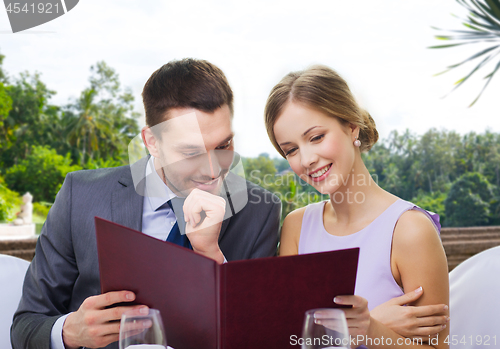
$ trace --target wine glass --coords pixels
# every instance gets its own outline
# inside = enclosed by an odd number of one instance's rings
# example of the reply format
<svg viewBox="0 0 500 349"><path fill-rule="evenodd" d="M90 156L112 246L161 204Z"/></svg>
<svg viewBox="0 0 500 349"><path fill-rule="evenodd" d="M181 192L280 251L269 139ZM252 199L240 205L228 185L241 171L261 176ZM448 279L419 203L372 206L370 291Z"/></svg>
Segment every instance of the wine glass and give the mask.
<svg viewBox="0 0 500 349"><path fill-rule="evenodd" d="M121 318L119 338L119 349L165 349L167 348L165 332L159 310L153 309L149 309L147 314L140 313L139 309L135 309L124 312Z"/></svg>
<svg viewBox="0 0 500 349"><path fill-rule="evenodd" d="M323 348L350 349L350 338L347 323L344 312L340 309L322 308L320 309L314 309L306 311L305 316L302 334L302 338L301 349L318 349Z"/></svg>

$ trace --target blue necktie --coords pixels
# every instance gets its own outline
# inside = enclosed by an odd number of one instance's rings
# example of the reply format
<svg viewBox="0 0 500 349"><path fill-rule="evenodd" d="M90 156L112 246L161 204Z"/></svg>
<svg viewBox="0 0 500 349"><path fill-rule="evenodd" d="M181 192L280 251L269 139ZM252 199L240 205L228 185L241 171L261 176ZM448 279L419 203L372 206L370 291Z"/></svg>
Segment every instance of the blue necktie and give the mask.
<svg viewBox="0 0 500 349"><path fill-rule="evenodd" d="M182 246L189 249L192 249L191 245L189 241L189 240L185 234L184 235L180 234L180 230L178 225L177 220L176 221L170 232L166 241L171 242L180 246ZM167 203L174 213L175 214L172 204L170 199Z"/></svg>

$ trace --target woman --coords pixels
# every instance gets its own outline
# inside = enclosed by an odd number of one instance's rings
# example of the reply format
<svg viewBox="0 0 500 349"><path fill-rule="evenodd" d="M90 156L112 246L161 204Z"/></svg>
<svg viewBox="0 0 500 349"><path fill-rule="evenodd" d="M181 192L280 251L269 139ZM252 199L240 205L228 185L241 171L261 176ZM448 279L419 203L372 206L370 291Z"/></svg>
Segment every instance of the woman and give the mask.
<svg viewBox="0 0 500 349"><path fill-rule="evenodd" d="M277 151L288 160L291 168L297 175L322 193L331 196L329 201L312 204L291 213L285 218L282 229L279 255L290 255L356 247L360 247L360 253L355 296L341 296L334 299L337 304L348 304L354 307L345 311L351 336L363 335L363 340L357 345L365 345L370 348L393 347L386 343L404 343L404 337L396 332L387 325L391 315L387 306L392 298L403 296L404 291L425 289L424 293L413 305L443 304L443 314L446 319L449 299L447 261L438 235L439 223L429 213L383 190L374 182L361 158L361 152L369 150L379 137L374 122L368 113L358 106L344 80L330 68L323 66L314 66L306 70L288 74L272 89L266 105L265 120L268 134ZM431 343L434 348L447 348L448 327L443 329ZM432 347L428 344L419 347Z"/></svg>

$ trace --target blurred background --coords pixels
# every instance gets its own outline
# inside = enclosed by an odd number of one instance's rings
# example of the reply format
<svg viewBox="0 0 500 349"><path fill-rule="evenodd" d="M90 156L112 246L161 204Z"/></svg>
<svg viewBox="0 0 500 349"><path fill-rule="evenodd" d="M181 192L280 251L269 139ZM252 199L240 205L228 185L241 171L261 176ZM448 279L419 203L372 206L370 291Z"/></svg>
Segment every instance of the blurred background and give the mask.
<svg viewBox="0 0 500 349"><path fill-rule="evenodd" d="M16 34L12 33L6 11L0 11L0 222L10 222L19 210L22 195L28 191L33 195L35 217L38 232L68 171L128 164L127 145L145 123L140 93L144 84L152 72L170 60L191 57L209 60L219 66L227 76L235 94L234 130L237 151L242 155L247 178L276 193L283 200L283 216L296 208L325 198L296 178L268 140L263 121L263 110L269 90L286 74L318 63L330 66L346 79L359 102L376 119L380 141L364 157L368 168L380 186L401 197L440 214L443 227L500 226L500 126L497 95L500 88L500 78L493 78L480 98L476 100L492 72L498 69L498 48L488 49L499 44L500 9L487 6L495 1L480 1L486 8L472 9L454 0L388 1L268 1L236 2L227 1L113 0L106 1L84 0L68 13L50 22ZM483 42L451 47L429 48L478 39ZM441 75L434 75L475 55L479 56ZM449 30L462 30L466 33L454 33Z"/></svg>

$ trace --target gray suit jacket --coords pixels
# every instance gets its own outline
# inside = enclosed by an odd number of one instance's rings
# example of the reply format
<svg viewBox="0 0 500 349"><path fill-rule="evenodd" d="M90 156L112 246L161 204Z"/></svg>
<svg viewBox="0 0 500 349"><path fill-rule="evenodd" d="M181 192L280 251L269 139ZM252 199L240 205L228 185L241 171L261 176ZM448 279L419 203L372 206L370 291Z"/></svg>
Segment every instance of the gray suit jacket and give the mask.
<svg viewBox="0 0 500 349"><path fill-rule="evenodd" d="M100 283L94 221L95 215L140 231L142 227L143 196L137 194L134 187L129 166L81 171L68 174L50 211L37 243L35 256L27 272L24 283L22 297L11 328L11 339L14 349L49 349L51 329L56 320L63 315L77 310L85 299L91 296L100 294ZM248 203L242 210L232 217L223 221L219 239L221 249L228 261L271 256L275 255L279 237L280 201L276 196L254 184L247 182L248 190ZM107 348L117 348L116 342Z"/></svg>

